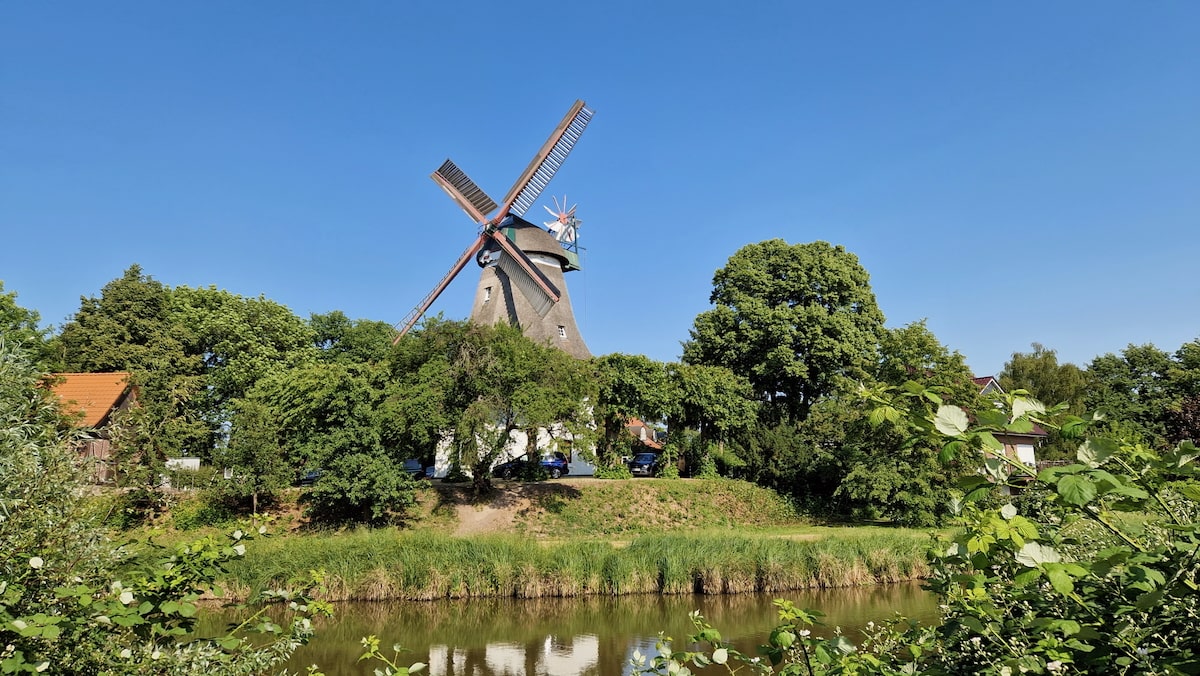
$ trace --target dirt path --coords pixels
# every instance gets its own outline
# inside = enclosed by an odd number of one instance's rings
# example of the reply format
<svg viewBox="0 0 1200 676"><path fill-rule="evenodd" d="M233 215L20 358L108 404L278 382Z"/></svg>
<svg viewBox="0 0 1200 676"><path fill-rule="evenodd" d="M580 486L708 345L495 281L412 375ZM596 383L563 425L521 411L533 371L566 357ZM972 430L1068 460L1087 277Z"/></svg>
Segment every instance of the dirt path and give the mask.
<svg viewBox="0 0 1200 676"><path fill-rule="evenodd" d="M438 486L442 501L453 505L457 519L453 536L471 536L510 532L514 532L518 515L530 509L532 503L531 496L544 489L536 484L524 484L513 482L497 481L495 490L491 496L483 499L476 498L468 485Z"/></svg>
<svg viewBox="0 0 1200 676"><path fill-rule="evenodd" d="M453 534L455 536L469 536L511 531L514 525L517 512L530 506L530 502L527 498L508 505L497 507L490 504L460 504L456 505L458 524Z"/></svg>

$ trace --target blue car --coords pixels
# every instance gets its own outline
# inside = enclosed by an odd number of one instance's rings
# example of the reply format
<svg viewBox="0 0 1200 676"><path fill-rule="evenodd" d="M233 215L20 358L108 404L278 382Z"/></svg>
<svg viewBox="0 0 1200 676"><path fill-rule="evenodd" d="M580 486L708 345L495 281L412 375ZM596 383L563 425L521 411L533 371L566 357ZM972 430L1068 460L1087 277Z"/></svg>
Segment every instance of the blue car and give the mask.
<svg viewBox="0 0 1200 676"><path fill-rule="evenodd" d="M569 474L569 463L565 455L561 451L542 457L541 465L552 480ZM492 475L499 478L509 478L519 475L522 467L527 463L524 457L521 457L495 466L492 471Z"/></svg>

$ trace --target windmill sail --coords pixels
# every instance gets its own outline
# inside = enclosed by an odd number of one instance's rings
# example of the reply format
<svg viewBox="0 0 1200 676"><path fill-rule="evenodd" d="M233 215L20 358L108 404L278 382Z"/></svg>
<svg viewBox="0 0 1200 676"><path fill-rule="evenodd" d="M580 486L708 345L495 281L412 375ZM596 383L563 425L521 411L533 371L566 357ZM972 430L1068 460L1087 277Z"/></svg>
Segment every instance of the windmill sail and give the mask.
<svg viewBox="0 0 1200 676"><path fill-rule="evenodd" d="M448 158L431 176L459 205L465 211L475 220L481 223L487 221L487 215L496 209L498 205L461 170Z"/></svg>
<svg viewBox="0 0 1200 676"><path fill-rule="evenodd" d="M563 163L594 114L592 110L586 108L583 101L577 101L530 163L504 199L505 208L501 214L509 211L517 215L522 215L529 209Z"/></svg>
<svg viewBox="0 0 1200 676"><path fill-rule="evenodd" d="M397 344L404 335L409 332L420 318L437 299L449 284L482 247L488 239L488 235L482 232L473 243L461 254L459 258L434 289L394 327L398 329L398 333L393 340L393 345Z"/></svg>
<svg viewBox="0 0 1200 676"><path fill-rule="evenodd" d="M558 299L548 294L520 264L516 259L509 255L502 255L497 263L497 265L520 291L529 302L539 317L545 317Z"/></svg>

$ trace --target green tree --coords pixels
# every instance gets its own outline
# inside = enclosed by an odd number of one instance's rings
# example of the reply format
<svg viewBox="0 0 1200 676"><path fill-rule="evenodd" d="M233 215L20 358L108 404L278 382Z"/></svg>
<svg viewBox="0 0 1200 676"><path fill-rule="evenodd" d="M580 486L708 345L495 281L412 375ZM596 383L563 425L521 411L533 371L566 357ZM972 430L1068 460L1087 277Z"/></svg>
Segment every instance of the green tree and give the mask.
<svg viewBox="0 0 1200 676"><path fill-rule="evenodd" d="M1166 434L1164 415L1175 402L1169 377L1173 365L1171 355L1152 345L1130 345L1118 355L1111 353L1095 358L1088 368L1088 385L1085 403L1088 409L1098 411L1121 424L1130 426L1153 443L1161 443Z"/></svg>
<svg viewBox="0 0 1200 676"><path fill-rule="evenodd" d="M895 421L871 420L860 407L849 404L856 410L843 421L844 438L838 451L843 472L833 496L841 509L860 518L884 519L911 526L934 525L947 515L947 500L961 470L939 461L935 447L912 442L906 428ZM911 383L934 392L943 401L976 413L992 405L980 398L971 373L961 353L949 350L921 321L884 332L880 347L880 360L874 372L876 382L885 388L900 388Z"/></svg>
<svg viewBox="0 0 1200 676"><path fill-rule="evenodd" d="M48 342L50 329L39 327L40 316L37 311L25 309L17 304L16 299L18 294L14 292L5 292L3 281L0 279L0 339L11 344L21 345L23 349L40 363L46 363L52 354Z"/></svg>
<svg viewBox="0 0 1200 676"><path fill-rule="evenodd" d="M306 323L284 306L262 297L248 298L211 287L194 289L184 286L172 290L172 323L190 328L194 343L188 346L190 352L203 358L208 409L205 416L216 426L228 419L230 402L244 396L257 381L272 372L316 361L317 353L313 343L313 333Z"/></svg>
<svg viewBox="0 0 1200 676"><path fill-rule="evenodd" d="M318 350L321 360L354 363L383 361L389 354L389 347L396 330L386 322L371 320L349 320L342 311L334 311L327 313L310 315L309 325L314 333L314 343Z"/></svg>
<svg viewBox="0 0 1200 676"><path fill-rule="evenodd" d="M260 381L248 398L263 405L278 429L280 445L286 449L288 463L297 472L328 467L334 458L350 454L384 454L389 450L385 447L382 414L384 402L388 396L387 371L377 365L359 364L327 364L317 363L272 373Z"/></svg>
<svg viewBox="0 0 1200 676"><path fill-rule="evenodd" d="M753 389L747 380L724 367L683 364L669 364L666 370L672 398L668 411L668 445L685 429L698 431L697 442L686 459L694 473L705 475L715 472L713 453L718 453L725 464L741 465L741 459L728 450L727 444L737 433L751 428L756 420L758 404Z"/></svg>
<svg viewBox="0 0 1200 676"><path fill-rule="evenodd" d="M131 372L131 381L139 390L139 408L124 419L125 428L113 444L123 472L133 471L146 481L156 482L163 458L190 455L208 458L216 440L216 432L205 418L206 385L201 357L188 348L197 341L189 326L173 321L170 289L147 275L135 263L119 278L104 285L100 297L82 297L80 309L57 336L65 369L77 372Z"/></svg>
<svg viewBox="0 0 1200 676"><path fill-rule="evenodd" d="M0 477L0 633L0 671L7 673L153 674L207 673L214 676L273 672L311 635L314 610L303 597L273 591L271 597L292 602L292 620L274 620L265 606L235 630L212 638L195 632L199 598L212 591L215 580L226 572L225 564L245 553L245 533L235 533L233 541L223 544L210 537L169 550L145 542L130 548L109 542L95 512L82 501L81 477L70 448L69 426L60 418L56 400L26 353L0 339Z"/></svg>
<svg viewBox="0 0 1200 676"><path fill-rule="evenodd" d="M1055 351L1033 342L1030 353L1014 352L997 379L1005 391L1026 390L1034 398L1048 405L1067 404L1069 411L1077 415L1084 410L1084 397L1088 388L1086 372L1073 364L1059 364Z"/></svg>
<svg viewBox="0 0 1200 676"><path fill-rule="evenodd" d="M1084 411L1084 400L1088 387L1087 373L1072 363L1058 364L1056 352L1034 342L1029 353L1014 352L997 379L1005 391L1025 390L1034 398L1048 405L1066 404L1069 411L1077 415ZM1039 449L1039 457L1053 460L1070 458L1075 445L1071 440L1062 438L1055 430L1049 430L1047 439Z"/></svg>
<svg viewBox="0 0 1200 676"><path fill-rule="evenodd" d="M711 301L716 307L697 316L683 351L683 363L723 366L749 379L771 420L803 420L817 401L865 377L874 362L884 320L869 284L869 276L852 253L824 242L790 245L777 238L741 248L715 273Z"/></svg>
<svg viewBox="0 0 1200 676"><path fill-rule="evenodd" d="M217 459L222 467L227 468L232 475L231 480L221 484L225 493L241 498L249 497L251 501L251 511L256 526L260 495L272 496L280 490L290 485L294 472L287 459L280 437L278 424L275 416L262 401L251 399L239 399L234 402L234 411L229 439L224 448L219 451Z"/></svg>
<svg viewBox="0 0 1200 676"><path fill-rule="evenodd" d="M887 329L881 335L879 354L879 361L872 374L877 382L899 387L910 381L918 382L927 387L938 387L946 399L971 411L982 403L978 398L978 389L972 381L972 374L960 352L949 350L927 326L924 319L897 329Z"/></svg>
<svg viewBox="0 0 1200 676"><path fill-rule="evenodd" d="M620 466L622 456L629 454L633 440L626 428L634 417L650 421L662 420L672 406L670 387L665 365L642 355L614 353L593 359L597 389L595 414L602 431L597 450L598 462L609 468Z"/></svg>
<svg viewBox="0 0 1200 676"><path fill-rule="evenodd" d="M490 470L516 440L514 432L525 432L527 439L526 454L536 456L532 446L540 429L557 430L575 442L588 439L591 417L586 406L591 384L586 364L555 348L533 342L522 334L518 328L501 325L482 326L471 324L450 360L453 387L447 398L448 409L457 415L452 448L460 465L470 470L476 490L483 492L491 490Z"/></svg>

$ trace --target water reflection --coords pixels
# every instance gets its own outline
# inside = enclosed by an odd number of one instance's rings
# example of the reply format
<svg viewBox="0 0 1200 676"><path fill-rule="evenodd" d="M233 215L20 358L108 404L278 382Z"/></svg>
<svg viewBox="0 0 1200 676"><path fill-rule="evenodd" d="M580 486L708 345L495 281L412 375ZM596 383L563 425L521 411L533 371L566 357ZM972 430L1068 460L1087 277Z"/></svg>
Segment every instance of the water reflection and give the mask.
<svg viewBox="0 0 1200 676"><path fill-rule="evenodd" d="M687 613L697 609L742 650L752 653L776 622L772 599L782 596L793 600L798 606L823 610L828 627L840 626L853 639L868 621L886 619L898 612L930 622L936 617L936 601L915 583L847 589L799 591L773 595L753 594L717 596L662 596L582 597L566 599L480 599L456 601L337 604L336 617L320 624L315 641L300 650L289 667L300 672L315 662L330 676L372 673L373 667L356 661L362 651L359 639L373 633L385 647L399 642L411 651L403 655L399 663L427 662L431 676L500 676L534 674L613 676L629 673L628 663L635 650L652 655L658 631L683 640L692 630ZM215 615L205 620L215 627L229 620Z"/></svg>

